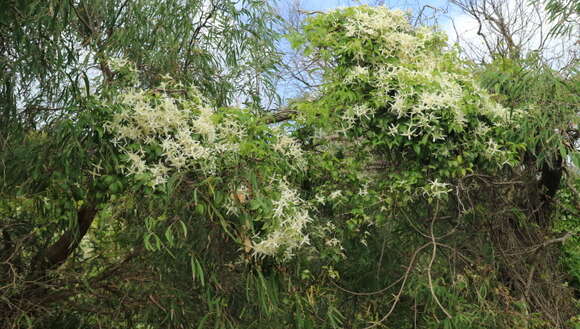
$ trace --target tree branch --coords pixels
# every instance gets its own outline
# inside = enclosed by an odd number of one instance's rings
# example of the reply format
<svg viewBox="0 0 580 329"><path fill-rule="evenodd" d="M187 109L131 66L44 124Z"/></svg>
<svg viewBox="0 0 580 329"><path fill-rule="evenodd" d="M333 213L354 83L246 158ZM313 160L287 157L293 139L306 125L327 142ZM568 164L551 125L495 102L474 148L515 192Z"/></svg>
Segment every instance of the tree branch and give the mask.
<svg viewBox="0 0 580 329"><path fill-rule="evenodd" d="M289 120L293 118L297 113L297 112L294 108L288 107L284 107L270 115L264 117L264 122L268 124L276 123Z"/></svg>
<svg viewBox="0 0 580 329"><path fill-rule="evenodd" d="M36 269L32 272L33 279L39 279L43 277L47 271L58 267L63 264L66 260L78 246L83 237L85 236L89 228L96 217L97 211L95 207L90 205L81 207L77 213L77 227L67 231L63 234L59 240L39 254L34 265L32 266Z"/></svg>

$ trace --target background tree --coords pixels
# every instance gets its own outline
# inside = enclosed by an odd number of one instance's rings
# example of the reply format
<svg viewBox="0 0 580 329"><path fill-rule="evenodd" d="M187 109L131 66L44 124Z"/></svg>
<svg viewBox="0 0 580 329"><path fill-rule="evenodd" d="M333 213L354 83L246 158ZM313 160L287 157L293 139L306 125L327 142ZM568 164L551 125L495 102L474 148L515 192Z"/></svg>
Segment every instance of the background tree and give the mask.
<svg viewBox="0 0 580 329"><path fill-rule="evenodd" d="M478 0L453 0L451 2L476 21L476 38L472 40L467 40L461 35L456 36L466 50L466 54L472 60L482 63L488 63L497 57L509 58L513 60L524 59L533 56L556 69L563 71L573 69L577 62L578 54L577 40L579 32L573 22L577 22L577 15L574 11L572 2L566 6L560 2L518 0L512 1ZM468 31L461 31L462 34Z"/></svg>
<svg viewBox="0 0 580 329"><path fill-rule="evenodd" d="M74 304L83 282L101 282L117 303L119 297L113 287L120 279L118 272L139 273L133 282L149 277L155 272L143 267L135 268L141 243L130 244L141 240L135 234L143 228L143 222L135 222L139 227L132 231L130 222L106 222L109 191L125 189L116 182L98 180L96 174L105 165L101 160L111 160L110 166L119 165L114 151L102 143L104 131L93 127L107 115L94 106L96 99L109 97L114 81L130 83L131 69L115 70L111 57L131 61L140 72L139 87L152 88L162 82L162 75L169 74L179 82L171 92L180 93L183 85L194 84L217 105L245 102L258 105L257 85L263 85L261 95L268 98L268 80L274 69L276 54L274 43L276 35L270 27L277 19L265 2L249 1L3 1L0 28L0 79L3 85L0 91L1 186L2 274L3 300L0 310L3 325L10 327L29 321L36 325L43 317L59 321L59 304L71 302L74 310L66 314L64 321L86 321L74 315L82 309L99 312L99 306L111 302L106 298L100 298L97 307L87 297ZM69 269L56 274L51 272L73 257L79 262L69 261ZM93 245L84 238L87 233L100 242Z"/></svg>

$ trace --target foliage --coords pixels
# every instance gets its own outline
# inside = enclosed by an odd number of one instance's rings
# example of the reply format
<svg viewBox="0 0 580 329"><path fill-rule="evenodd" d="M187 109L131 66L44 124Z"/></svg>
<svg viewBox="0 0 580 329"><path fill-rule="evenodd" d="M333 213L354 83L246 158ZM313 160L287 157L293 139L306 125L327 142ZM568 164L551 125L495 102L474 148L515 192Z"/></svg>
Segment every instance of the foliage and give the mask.
<svg viewBox="0 0 580 329"><path fill-rule="evenodd" d="M573 255L559 265L557 242L568 242L567 253L574 253L577 225L563 220L575 216L573 188L558 191L565 158L578 156L570 135L552 139L544 129L548 117L558 129L571 122L576 94L553 80L534 99L506 88L537 81L535 68L527 81L499 64L476 76L441 34L426 28L412 28L404 12L360 5L310 17L301 32L290 37L296 47L319 60L323 83L314 98L298 100L291 105L292 120L280 122L261 109L230 106L236 77L214 82L211 67L242 74L246 64L199 58L201 79L187 78L188 70L171 70L171 60L187 60L187 55L161 47L152 53L131 53L140 29L152 27L142 22L119 44L124 51L103 52L97 62L109 71L85 93L67 99L57 119L40 121L35 129L19 123L2 136L0 206L2 236L0 308L4 327L73 328L365 328L563 328L573 315L573 289L565 286L561 264L576 274ZM152 2L126 12L130 15L170 9L163 3ZM550 113L540 117L536 112L552 94L567 103L549 102ZM546 229L569 233L562 238L548 239ZM154 33L152 44L172 41L160 33ZM235 15L240 8L225 6L222 15ZM547 182L549 174L558 178L555 191ZM269 48L254 45L248 56ZM491 95L485 88L493 89L504 96ZM224 51L238 52L236 44ZM254 9L262 2L247 2ZM561 199L567 208L553 202Z"/></svg>
<svg viewBox="0 0 580 329"><path fill-rule="evenodd" d="M580 86L575 71L567 72L556 72L534 55L520 62L504 58L498 58L482 70L479 75L482 86L493 91L498 95L497 100L511 107L518 107L527 112L532 119L522 121L521 130L509 139L518 139L527 145L527 149L539 168L544 163L554 163L557 157L565 158L569 153L576 168L580 164L574 151L576 134L575 128L578 124L578 115L576 106L580 100L578 95Z"/></svg>
<svg viewBox="0 0 580 329"><path fill-rule="evenodd" d="M580 11L580 3L570 0L544 0L546 10L549 15L549 20L556 23L550 32L551 33L557 35L572 35L574 32L574 25L578 23L578 14Z"/></svg>

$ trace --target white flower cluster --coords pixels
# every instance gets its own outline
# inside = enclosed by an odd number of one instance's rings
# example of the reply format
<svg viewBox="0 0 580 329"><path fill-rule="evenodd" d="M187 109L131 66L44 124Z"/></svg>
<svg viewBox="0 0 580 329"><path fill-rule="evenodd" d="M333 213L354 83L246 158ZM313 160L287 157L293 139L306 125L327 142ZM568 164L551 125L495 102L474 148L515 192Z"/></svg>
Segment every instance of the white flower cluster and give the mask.
<svg viewBox="0 0 580 329"><path fill-rule="evenodd" d="M448 131L467 128L469 113L476 112L491 118L494 124L501 125L508 117L509 111L490 99L489 95L478 86L472 76L462 71L459 61L452 52L446 52L440 49L445 39L445 35L428 28L413 28L409 22L406 12L379 7L360 6L350 16L345 24L346 36L356 38L356 46L363 40L370 40L379 49L373 49L372 53L362 47L353 46L354 50L361 53L355 56L358 61L344 76L339 76L347 83L357 84L360 79L374 86L372 103L389 109L398 119L388 127L388 133L394 136L402 136L411 139L427 135L432 142L446 139ZM374 112L363 103L346 109L341 117L343 126L347 130L353 127L357 118L371 116ZM491 129L484 123L480 123L476 135L484 141L491 137L487 134ZM365 56L376 56L377 51L385 58L390 59L383 61ZM503 151L490 147L490 153L499 155Z"/></svg>
<svg viewBox="0 0 580 329"><path fill-rule="evenodd" d="M406 31L410 31L410 26L408 23L408 14L401 10L380 10L371 15L371 13L367 10L357 10L347 26L347 36L359 37L362 36L382 36L389 32L399 30Z"/></svg>
<svg viewBox="0 0 580 329"><path fill-rule="evenodd" d="M187 169L200 169L206 173L211 173L215 171L217 157L239 149L236 140L245 135L244 129L232 120L226 120L224 125L216 125L213 121L213 111L209 108L194 102L188 101L165 94L153 94L138 90L129 90L116 101L123 109L114 115L113 119L105 125L106 129L114 135L113 142L126 156L128 165L126 169L127 174L134 175L145 174L149 177L151 186L155 187L166 182L171 172ZM151 157L145 149L160 148L162 156Z"/></svg>
<svg viewBox="0 0 580 329"><path fill-rule="evenodd" d="M489 138L485 144L486 147L483 156L490 160L495 160L500 168L505 165L512 165L506 151L501 148L493 139Z"/></svg>
<svg viewBox="0 0 580 329"><path fill-rule="evenodd" d="M276 143L272 147L275 151L293 160L295 165L299 168L304 169L306 162L304 158L302 150L298 141L292 137L288 136L285 132L280 129L275 129L274 132L276 135Z"/></svg>
<svg viewBox="0 0 580 329"><path fill-rule="evenodd" d="M390 111L400 119L406 119L407 126L401 130L407 138L411 138L425 133L429 134L433 141L443 139L442 130L435 128L440 126L440 120L443 112L448 111L453 117L454 123L459 126L464 127L466 123L463 101L466 95L452 74L441 73L443 64L432 65L438 60L433 58L428 60L422 56L416 66L422 69L412 70L405 67L394 67L378 71L377 77L378 81L377 86L380 90L379 94L389 95L397 87L397 92L390 104ZM417 91L416 85L425 85L421 92Z"/></svg>
<svg viewBox="0 0 580 329"><path fill-rule="evenodd" d="M368 68L360 66L355 66L353 69L352 68L346 77L344 82L349 83L357 82L357 80L364 80L368 79L369 75L369 71Z"/></svg>
<svg viewBox="0 0 580 329"><path fill-rule="evenodd" d="M312 221L308 211L308 205L298 195L297 191L291 188L284 179L278 179L277 189L280 194L280 198L274 201L274 210L273 212L274 228L265 239L253 243L254 255L260 257L277 255L279 251L283 250L284 254L284 259L289 259L293 257L293 252L298 248L309 243L309 237L304 231L307 224ZM254 241L259 240L259 237L255 237Z"/></svg>
<svg viewBox="0 0 580 329"><path fill-rule="evenodd" d="M373 116L375 111L374 109L364 104L361 105L357 105L349 108L345 110L341 118L343 127L345 131L352 128L355 124L358 119L363 118L367 119Z"/></svg>
<svg viewBox="0 0 580 329"><path fill-rule="evenodd" d="M336 226L331 222L327 222L325 226L323 228L322 226L322 231L326 238L325 241L325 245L332 247L337 247L338 250L343 251L344 251L344 247L342 245L342 241L340 241L337 237L336 239L337 230Z"/></svg>
<svg viewBox="0 0 580 329"><path fill-rule="evenodd" d="M447 195L447 194L453 190L450 187L451 185L447 183L440 182L436 179L429 182L431 183L423 188L424 192L424 195L434 199L440 199Z"/></svg>

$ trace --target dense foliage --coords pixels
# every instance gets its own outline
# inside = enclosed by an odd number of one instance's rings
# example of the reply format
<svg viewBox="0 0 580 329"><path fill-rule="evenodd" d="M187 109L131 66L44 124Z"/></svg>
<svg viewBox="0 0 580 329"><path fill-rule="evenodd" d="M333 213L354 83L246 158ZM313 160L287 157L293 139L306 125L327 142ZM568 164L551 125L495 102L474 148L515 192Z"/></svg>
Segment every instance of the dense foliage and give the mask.
<svg viewBox="0 0 580 329"><path fill-rule="evenodd" d="M127 2L119 8L106 0L80 4L55 2L52 14L74 15L76 24L51 30L60 38L73 35L78 39L72 48L92 44L87 60L100 65L102 76L71 84L51 80L46 94L29 98L30 90L44 92L43 79L71 74L72 63L46 60L62 67L39 65L46 72L29 72L23 51L15 46L23 36L2 39L4 83L0 140L0 228L3 238L0 256L0 318L5 328L472 328L567 328L577 322L578 257L578 86L576 74L561 75L531 60L520 62L500 58L488 67L476 67L460 59L458 49L447 47L445 35L433 29L412 27L405 12L365 6L340 9L310 17L301 31L289 37L295 47L316 60L323 82L316 92L273 114L260 108L261 94L256 84L267 85L273 35L260 34L270 10L260 1L227 4L204 14L209 7L186 1L176 14L166 1ZM185 25L167 35L156 31L168 16L198 12L206 32ZM99 33L82 42L83 32L99 16L105 28L112 12L117 20L110 35ZM191 35L207 42L206 57L197 57L180 47ZM32 6L24 8L34 23L49 19ZM41 106L59 104L54 116L38 117ZM225 33L241 43L227 46L211 33ZM158 17L159 22L131 24L131 17ZM83 26L82 8L100 13ZM135 44L160 45L149 52L134 50ZM232 106L235 95L248 100L248 106ZM21 20L15 19L9 29L27 31ZM252 35L249 46L236 33ZM14 86L31 89L19 95ZM6 53L20 60L11 63ZM248 88L233 87L247 81ZM138 43L136 37L153 38Z"/></svg>

